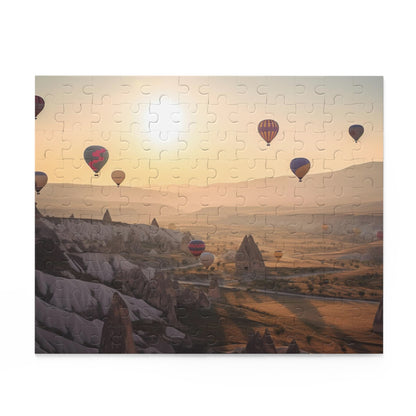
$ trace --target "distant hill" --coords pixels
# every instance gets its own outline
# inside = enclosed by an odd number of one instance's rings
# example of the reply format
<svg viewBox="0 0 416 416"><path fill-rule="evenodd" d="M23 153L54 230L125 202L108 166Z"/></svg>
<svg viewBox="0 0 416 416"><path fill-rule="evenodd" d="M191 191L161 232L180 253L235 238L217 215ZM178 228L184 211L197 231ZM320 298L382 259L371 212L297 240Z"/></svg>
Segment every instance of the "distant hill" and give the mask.
<svg viewBox="0 0 416 416"><path fill-rule="evenodd" d="M37 197L38 207L43 214L58 216L68 216L74 213L75 217L101 218L108 208L114 221L149 223L153 217L172 218L179 214L195 213L203 215L217 216L266 214L270 215L299 213L336 214L381 214L383 197L383 162L371 162L358 165L354 165L342 170L332 172L307 175L300 184L294 176L285 176L232 183L213 184L205 187L181 185L147 189L128 187L97 186L66 184L48 184Z"/></svg>

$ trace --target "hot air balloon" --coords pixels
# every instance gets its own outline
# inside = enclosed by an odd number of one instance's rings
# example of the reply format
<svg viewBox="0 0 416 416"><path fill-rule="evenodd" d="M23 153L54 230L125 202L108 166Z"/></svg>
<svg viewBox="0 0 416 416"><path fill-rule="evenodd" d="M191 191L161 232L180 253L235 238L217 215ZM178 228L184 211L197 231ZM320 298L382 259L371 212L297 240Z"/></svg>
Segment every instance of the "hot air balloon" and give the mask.
<svg viewBox="0 0 416 416"><path fill-rule="evenodd" d="M45 172L36 171L35 174L35 189L37 193L38 194L39 194L42 188L47 184L48 178Z"/></svg>
<svg viewBox="0 0 416 416"><path fill-rule="evenodd" d="M377 240L383 240L383 231L378 231L376 237L377 235Z"/></svg>
<svg viewBox="0 0 416 416"><path fill-rule="evenodd" d="M308 159L304 158L296 158L292 160L290 164L290 168L294 174L298 177L300 183L301 181L302 183L302 178L307 174L310 168L310 163Z"/></svg>
<svg viewBox="0 0 416 416"><path fill-rule="evenodd" d="M353 231L354 235L358 236L359 235L361 234L361 230L358 228L354 228Z"/></svg>
<svg viewBox="0 0 416 416"><path fill-rule="evenodd" d="M356 143L363 134L364 132L364 127L361 125L351 125L349 128L349 133Z"/></svg>
<svg viewBox="0 0 416 416"><path fill-rule="evenodd" d="M207 252L203 252L200 256L200 261L206 269L208 269L214 261L215 257L212 253Z"/></svg>
<svg viewBox="0 0 416 416"><path fill-rule="evenodd" d="M112 172L111 177L113 181L117 184L117 188L123 182L125 178L125 174L124 171L120 170L116 170Z"/></svg>
<svg viewBox="0 0 416 416"><path fill-rule="evenodd" d="M192 255L196 256L194 257L199 257L201 254L205 249L205 244L203 241L199 240L192 240L188 245L188 247Z"/></svg>
<svg viewBox="0 0 416 416"><path fill-rule="evenodd" d="M85 149L84 154L84 158L86 162L95 173L97 177L99 172L106 163L109 157L108 151L103 147L94 145L89 147Z"/></svg>
<svg viewBox="0 0 416 416"><path fill-rule="evenodd" d="M267 142L267 146L270 146L270 142L275 138L279 130L279 126L277 122L273 120L267 119L266 120L262 120L258 125L258 131L261 137Z"/></svg>
<svg viewBox="0 0 416 416"><path fill-rule="evenodd" d="M43 110L45 103L43 98L35 95L35 119L36 119L39 113Z"/></svg>
<svg viewBox="0 0 416 416"><path fill-rule="evenodd" d="M322 231L324 232L328 230L329 228L330 227L326 224L323 224L322 227Z"/></svg>
<svg viewBox="0 0 416 416"><path fill-rule="evenodd" d="M276 257L276 262L278 262L281 258L283 254L283 252L281 251L275 251L274 254L275 259Z"/></svg>

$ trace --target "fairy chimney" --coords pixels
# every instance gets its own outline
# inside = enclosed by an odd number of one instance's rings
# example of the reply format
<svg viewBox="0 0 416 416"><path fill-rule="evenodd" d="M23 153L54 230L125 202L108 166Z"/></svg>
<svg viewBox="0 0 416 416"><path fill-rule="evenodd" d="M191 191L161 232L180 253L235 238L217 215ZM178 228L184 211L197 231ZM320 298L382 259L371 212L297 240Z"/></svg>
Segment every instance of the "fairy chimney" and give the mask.
<svg viewBox="0 0 416 416"><path fill-rule="evenodd" d="M241 276L252 280L257 279L265 279L265 270L266 272L264 261L261 253L256 243L251 235L246 235L243 240L236 254L235 261L237 274Z"/></svg>
<svg viewBox="0 0 416 416"><path fill-rule="evenodd" d="M135 353L135 347L133 339L133 331L128 308L126 304L119 294L116 291L113 296L110 308L107 315L104 319L104 325L102 331L100 346L100 353Z"/></svg>
<svg viewBox="0 0 416 416"><path fill-rule="evenodd" d="M269 330L266 327L263 337L261 335L258 331L250 335L245 349L245 353L276 353L277 351L272 337Z"/></svg>
<svg viewBox="0 0 416 416"><path fill-rule="evenodd" d="M380 302L380 303L373 322L373 332L377 333L378 334L383 334L383 301Z"/></svg>
<svg viewBox="0 0 416 416"><path fill-rule="evenodd" d="M110 224L112 221L112 219L108 210L108 208L105 212L104 216L103 217L103 223L108 224Z"/></svg>
<svg viewBox="0 0 416 416"><path fill-rule="evenodd" d="M159 228L159 225L156 219L157 218L153 218L152 223L151 221L151 225L156 227Z"/></svg>
<svg viewBox="0 0 416 416"><path fill-rule="evenodd" d="M208 294L209 298L215 300L221 298L221 294L219 286L217 277L212 277L210 283L208 291Z"/></svg>
<svg viewBox="0 0 416 416"><path fill-rule="evenodd" d="M287 349L286 353L300 353L300 351L297 343L295 339L293 339L290 343Z"/></svg>
<svg viewBox="0 0 416 416"><path fill-rule="evenodd" d="M42 218L43 216L40 212L37 207L37 203L35 201L35 216L36 220L38 218Z"/></svg>

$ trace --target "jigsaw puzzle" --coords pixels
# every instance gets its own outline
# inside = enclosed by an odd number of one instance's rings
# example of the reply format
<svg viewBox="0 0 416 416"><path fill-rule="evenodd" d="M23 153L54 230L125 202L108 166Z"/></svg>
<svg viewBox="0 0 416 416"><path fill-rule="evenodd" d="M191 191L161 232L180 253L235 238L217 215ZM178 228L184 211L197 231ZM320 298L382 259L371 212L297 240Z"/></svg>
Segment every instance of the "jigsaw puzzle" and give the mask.
<svg viewBox="0 0 416 416"><path fill-rule="evenodd" d="M383 79L379 77L86 77L36 76L35 117L36 143L35 202L35 351L39 353L383 353Z"/></svg>

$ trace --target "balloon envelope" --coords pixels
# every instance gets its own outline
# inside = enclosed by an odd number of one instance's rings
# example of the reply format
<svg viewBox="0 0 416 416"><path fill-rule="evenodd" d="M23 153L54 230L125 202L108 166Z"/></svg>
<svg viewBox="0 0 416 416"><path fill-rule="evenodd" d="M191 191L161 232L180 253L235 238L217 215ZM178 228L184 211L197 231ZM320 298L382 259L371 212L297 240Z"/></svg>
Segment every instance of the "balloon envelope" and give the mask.
<svg viewBox="0 0 416 416"><path fill-rule="evenodd" d="M48 178L45 172L37 171L35 173L35 189L37 193L38 194L39 194L42 188L47 184Z"/></svg>
<svg viewBox="0 0 416 416"><path fill-rule="evenodd" d="M188 245L188 247L192 255L193 255L196 257L200 256L201 254L205 249L205 243L201 240L192 240Z"/></svg>
<svg viewBox="0 0 416 416"><path fill-rule="evenodd" d="M35 96L35 119L36 119L39 113L43 110L45 103L42 97L38 96Z"/></svg>
<svg viewBox="0 0 416 416"><path fill-rule="evenodd" d="M275 251L274 254L275 259L276 257L276 261L279 261L281 258L283 254L283 252L281 251Z"/></svg>
<svg viewBox="0 0 416 416"><path fill-rule="evenodd" d="M266 120L262 120L258 125L258 131L261 137L267 142L267 146L270 146L270 142L275 138L279 130L279 126L277 122L273 120L267 119Z"/></svg>
<svg viewBox="0 0 416 416"><path fill-rule="evenodd" d="M212 253L208 252L203 252L200 256L200 261L206 269L214 262L215 257Z"/></svg>
<svg viewBox="0 0 416 416"><path fill-rule="evenodd" d="M125 174L124 171L120 170L114 170L111 175L112 179L117 185L118 186L123 182L125 178Z"/></svg>
<svg viewBox="0 0 416 416"><path fill-rule="evenodd" d="M301 182L303 177L307 174L310 168L310 163L308 159L304 158L296 158L292 160L290 164L290 168L294 174L298 177L299 181L300 182Z"/></svg>
<svg viewBox="0 0 416 416"><path fill-rule="evenodd" d="M364 127L361 125L351 125L349 128L349 133L353 139L357 142L359 138L363 135L364 131Z"/></svg>
<svg viewBox="0 0 416 416"><path fill-rule="evenodd" d="M377 234L377 240L383 240L383 231L378 231Z"/></svg>
<svg viewBox="0 0 416 416"><path fill-rule="evenodd" d="M95 173L97 175L102 168L108 160L109 156L107 149L101 146L90 146L84 150L84 158L86 162Z"/></svg>

